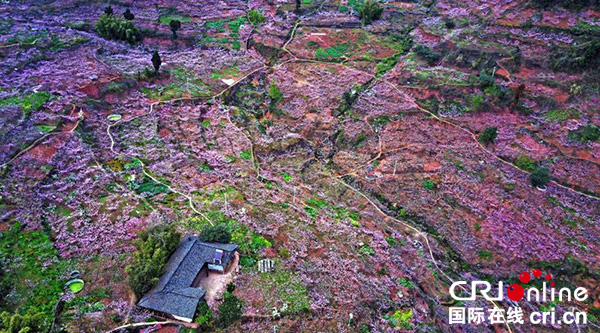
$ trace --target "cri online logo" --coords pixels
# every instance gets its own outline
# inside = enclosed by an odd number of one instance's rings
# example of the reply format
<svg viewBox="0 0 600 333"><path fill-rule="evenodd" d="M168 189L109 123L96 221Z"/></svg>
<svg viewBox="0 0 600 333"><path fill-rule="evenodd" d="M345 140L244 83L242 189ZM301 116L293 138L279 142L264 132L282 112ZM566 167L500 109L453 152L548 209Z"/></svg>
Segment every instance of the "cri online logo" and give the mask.
<svg viewBox="0 0 600 333"><path fill-rule="evenodd" d="M520 284L511 284L506 290L506 296L513 301L519 301L525 297L528 301L542 302L549 301L554 301L557 296L559 301L566 301L570 302L573 298L578 301L582 302L586 300L588 296L586 288L580 287L576 288L572 294L570 288L562 288L556 293L555 285L554 281L550 283L551 288L547 289L546 281L550 281L553 277L549 274L547 274L541 290L534 287L527 288L527 293ZM471 286L470 295L466 297L460 297L455 293L456 288L463 285L467 285L467 281L457 281L452 284L449 291L451 296L456 300L464 301L475 300L478 292L486 299L490 301L502 301L504 298L504 286L502 281L498 281L497 297L490 296L491 284L486 281L472 281ZM519 277L520 282L525 284L531 281L531 275L527 272L522 272ZM540 269L534 269L532 272L535 278L541 277L542 273Z"/></svg>

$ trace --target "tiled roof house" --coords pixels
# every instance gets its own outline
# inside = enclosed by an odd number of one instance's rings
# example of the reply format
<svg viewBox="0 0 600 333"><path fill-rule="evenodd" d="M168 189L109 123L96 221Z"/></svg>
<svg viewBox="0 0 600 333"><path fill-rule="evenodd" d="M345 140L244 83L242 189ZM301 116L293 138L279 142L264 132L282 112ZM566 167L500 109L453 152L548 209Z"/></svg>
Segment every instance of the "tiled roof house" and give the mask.
<svg viewBox="0 0 600 333"><path fill-rule="evenodd" d="M196 236L186 236L166 264L166 272L160 279L157 285L141 298L137 305L141 307L152 310L185 322L192 322L199 302L204 296L206 292L200 285L201 280L208 275L208 270L222 272L226 271L228 264L233 261L234 254L238 250L238 246L234 244L212 243L203 242Z"/></svg>

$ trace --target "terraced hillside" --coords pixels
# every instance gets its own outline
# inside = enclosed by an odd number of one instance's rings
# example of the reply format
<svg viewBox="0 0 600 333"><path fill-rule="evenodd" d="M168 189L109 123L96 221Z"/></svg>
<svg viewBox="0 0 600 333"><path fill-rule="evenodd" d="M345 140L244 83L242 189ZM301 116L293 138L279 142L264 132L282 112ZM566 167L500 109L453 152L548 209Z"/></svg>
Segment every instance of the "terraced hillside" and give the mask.
<svg viewBox="0 0 600 333"><path fill-rule="evenodd" d="M240 270L235 274L233 295L243 302L241 319L226 325L218 320L219 306L210 303L214 318L201 328L234 332L467 332L600 331L600 8L597 1L542 1L430 0L382 2L382 14L368 25L361 0L243 1L11 1L0 3L0 310L0 331L27 326L34 331L95 332L151 320L152 314L136 306L127 266L135 264L139 232L167 224L182 234L198 234L207 225L224 225L240 248ZM516 281L520 273L536 268L548 272L559 287L586 287L590 295L585 302L553 302L558 314L574 308L587 313L587 325L483 324L449 325L449 306L511 307L508 298L494 305L481 298L460 304L448 294L452 281ZM76 269L86 285L75 295L63 287ZM547 310L548 303L521 302L524 313ZM259 273L256 262L269 258L275 261L275 272ZM157 50L162 62L157 70L150 59ZM169 25L174 19L182 25L174 33ZM130 21L122 16L127 8L135 17Z"/></svg>

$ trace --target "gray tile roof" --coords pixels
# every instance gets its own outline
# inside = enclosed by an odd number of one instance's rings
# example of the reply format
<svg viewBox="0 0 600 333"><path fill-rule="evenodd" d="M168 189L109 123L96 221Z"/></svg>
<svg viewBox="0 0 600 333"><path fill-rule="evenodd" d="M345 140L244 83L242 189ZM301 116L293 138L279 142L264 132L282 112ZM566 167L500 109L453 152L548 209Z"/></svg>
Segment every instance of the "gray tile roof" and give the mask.
<svg viewBox="0 0 600 333"><path fill-rule="evenodd" d="M205 263L213 263L216 249L223 250L222 266L225 267L238 248L236 244L209 243L200 241L197 236L185 236L176 250L169 259L165 267L165 273L160 279L156 286L149 291L138 303L139 306L181 317L193 319L198 303L204 296L206 292L202 287L192 288L191 285Z"/></svg>

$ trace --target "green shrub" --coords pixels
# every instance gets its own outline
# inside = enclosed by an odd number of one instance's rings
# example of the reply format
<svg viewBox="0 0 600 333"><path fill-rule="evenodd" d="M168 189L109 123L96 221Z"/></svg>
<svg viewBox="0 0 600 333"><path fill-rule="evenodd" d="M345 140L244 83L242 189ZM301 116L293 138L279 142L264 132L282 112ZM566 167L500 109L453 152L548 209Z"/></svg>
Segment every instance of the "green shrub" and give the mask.
<svg viewBox="0 0 600 333"><path fill-rule="evenodd" d="M414 51L417 55L428 63L428 64L432 65L438 62L441 57L440 53L435 52L428 47L424 45L419 44L414 47Z"/></svg>
<svg viewBox="0 0 600 333"><path fill-rule="evenodd" d="M497 128L495 127L487 127L481 132L479 136L479 140L482 144L486 144L493 143L495 140L497 136Z"/></svg>
<svg viewBox="0 0 600 333"><path fill-rule="evenodd" d="M483 89L494 86L495 80L493 72L491 73L485 70L482 70L479 75L478 80L480 87Z"/></svg>
<svg viewBox="0 0 600 333"><path fill-rule="evenodd" d="M585 126L574 131L569 131L568 137L573 140L586 144L590 141L599 141L600 137L600 128L589 124Z"/></svg>
<svg viewBox="0 0 600 333"><path fill-rule="evenodd" d="M397 62L397 56L395 55L383 59L377 63L376 68L376 73L379 77L380 76L384 74L395 66Z"/></svg>
<svg viewBox="0 0 600 333"><path fill-rule="evenodd" d="M398 310L394 312L391 316L387 315L386 318L391 326L394 327L402 328L406 330L412 330L411 320L413 317L413 313L411 309L405 310Z"/></svg>
<svg viewBox="0 0 600 333"><path fill-rule="evenodd" d="M240 153L240 157L245 160L249 160L253 157L252 156L251 152L247 151L243 151Z"/></svg>
<svg viewBox="0 0 600 333"><path fill-rule="evenodd" d="M220 304L218 308L218 312L217 325L221 328L225 329L237 321L241 319L243 312L243 302L238 298L231 293L227 291L224 294L224 301Z"/></svg>
<svg viewBox="0 0 600 333"><path fill-rule="evenodd" d="M248 13L248 20L251 24L256 26L261 24L265 22L266 20L262 13L256 10L250 10Z"/></svg>
<svg viewBox="0 0 600 333"><path fill-rule="evenodd" d="M370 25L373 21L378 20L383 12L383 8L379 2L375 0L366 0L363 5L359 9L358 14L364 25Z"/></svg>
<svg viewBox="0 0 600 333"><path fill-rule="evenodd" d="M181 235L171 226L157 226L149 229L139 234L138 238L134 243L136 249L133 262L126 269L129 284L136 296L140 297L152 288L158 281L160 277L164 272L164 266L170 256L175 250L179 243Z"/></svg>
<svg viewBox="0 0 600 333"><path fill-rule="evenodd" d="M358 251L361 255L366 256L371 256L375 255L375 251L368 245L364 244L366 245L361 246Z"/></svg>
<svg viewBox="0 0 600 333"><path fill-rule="evenodd" d="M471 108L476 111L477 111L481 110L485 102L485 98L482 94L478 94L470 98L470 100Z"/></svg>
<svg viewBox="0 0 600 333"><path fill-rule="evenodd" d="M196 312L196 316L195 323L199 325L198 329L202 332L207 332L212 331L213 327L213 314L206 302L202 300L198 306Z"/></svg>
<svg viewBox="0 0 600 333"><path fill-rule="evenodd" d="M208 225L203 228L200 237L201 241L208 242L229 243L231 240L231 234L227 227L221 223L217 225L213 226Z"/></svg>
<svg viewBox="0 0 600 333"><path fill-rule="evenodd" d="M537 166L534 160L529 157L529 156L525 155L521 155L517 157L515 161L515 165L521 169L530 172L532 172Z"/></svg>
<svg viewBox="0 0 600 333"><path fill-rule="evenodd" d="M283 99L283 95L280 89L275 83L276 82L272 81L269 86L268 93L269 97L271 98L272 102L276 104L282 101Z"/></svg>
<svg viewBox="0 0 600 333"><path fill-rule="evenodd" d="M428 179L424 180L423 179L422 185L425 189L430 190L431 190L435 189L436 185L432 180Z"/></svg>
<svg viewBox="0 0 600 333"><path fill-rule="evenodd" d="M268 240L262 236L254 233L251 236L251 242L249 246L251 250L259 250L264 247L268 248L272 247L272 243Z"/></svg>
<svg viewBox="0 0 600 333"><path fill-rule="evenodd" d="M479 252L479 258L486 261L490 261L491 260L493 255L491 251L489 250L482 250L480 251Z"/></svg>
<svg viewBox="0 0 600 333"><path fill-rule="evenodd" d="M536 168L530 175L530 179L531 183L533 186L542 187L546 185L550 180L550 176L549 171L547 168Z"/></svg>
<svg viewBox="0 0 600 333"><path fill-rule="evenodd" d="M135 24L131 21L120 19L110 15L105 14L100 17L95 26L96 32L102 37L108 39L122 40L130 43L134 43L141 40L141 35L140 31Z"/></svg>

